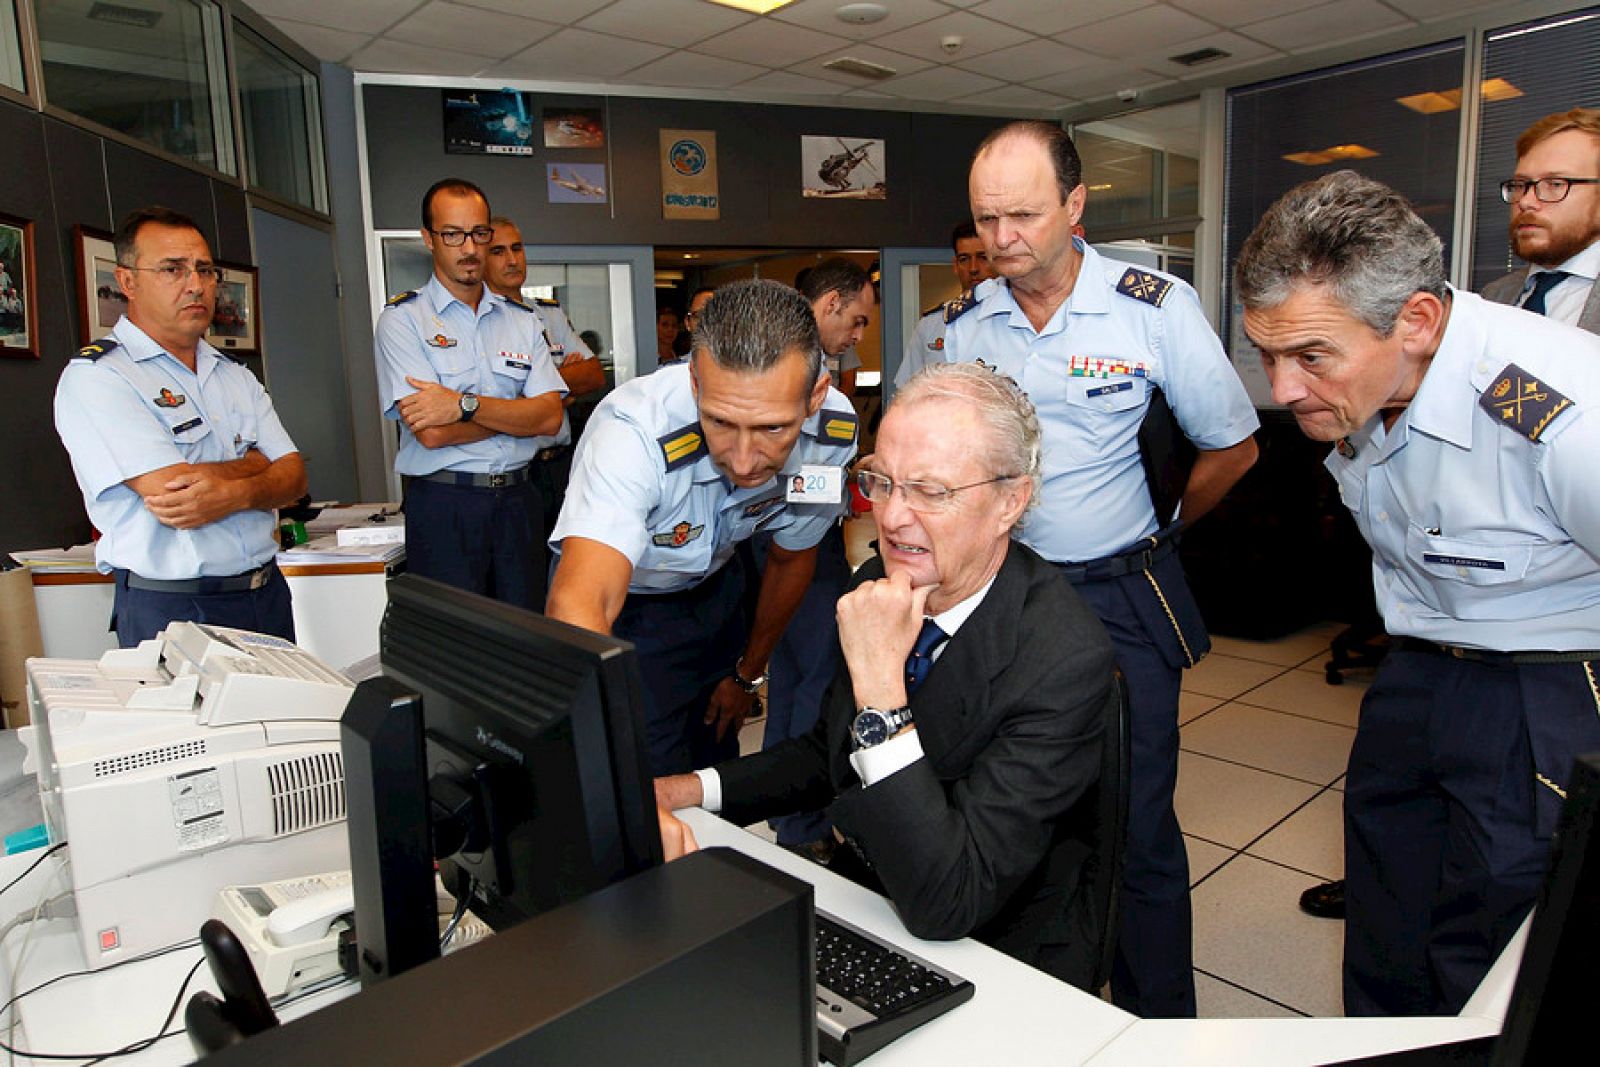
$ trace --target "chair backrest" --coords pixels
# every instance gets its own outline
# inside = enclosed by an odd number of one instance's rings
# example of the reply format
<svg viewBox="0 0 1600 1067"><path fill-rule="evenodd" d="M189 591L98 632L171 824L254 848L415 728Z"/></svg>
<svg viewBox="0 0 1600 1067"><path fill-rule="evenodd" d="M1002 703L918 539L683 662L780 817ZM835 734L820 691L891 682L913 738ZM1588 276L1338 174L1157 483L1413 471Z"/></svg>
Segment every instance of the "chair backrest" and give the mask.
<svg viewBox="0 0 1600 1067"><path fill-rule="evenodd" d="M1119 920L1119 902L1124 869L1129 800L1129 728L1127 712L1127 684L1122 672L1117 670L1105 708L1100 776L1093 813L1095 825L1095 856L1089 891L1100 934L1100 942L1090 989L1099 990L1109 981Z"/></svg>

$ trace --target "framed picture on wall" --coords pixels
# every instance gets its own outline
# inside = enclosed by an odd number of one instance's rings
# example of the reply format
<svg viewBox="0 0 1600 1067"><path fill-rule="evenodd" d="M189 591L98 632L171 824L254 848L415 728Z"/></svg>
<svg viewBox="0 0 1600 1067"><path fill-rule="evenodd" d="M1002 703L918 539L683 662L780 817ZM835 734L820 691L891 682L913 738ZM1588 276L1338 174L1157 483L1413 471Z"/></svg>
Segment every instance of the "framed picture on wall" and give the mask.
<svg viewBox="0 0 1600 1067"><path fill-rule="evenodd" d="M76 224L73 229L80 316L80 343L87 344L108 335L128 306L115 276L116 260L111 234Z"/></svg>
<svg viewBox="0 0 1600 1067"><path fill-rule="evenodd" d="M36 293L34 227L33 222L0 213L0 356L19 358L39 358L38 317Z"/></svg>
<svg viewBox="0 0 1600 1067"><path fill-rule="evenodd" d="M259 301L257 267L218 263L223 270L223 277L217 288L215 315L205 340L223 352L253 355L259 354Z"/></svg>

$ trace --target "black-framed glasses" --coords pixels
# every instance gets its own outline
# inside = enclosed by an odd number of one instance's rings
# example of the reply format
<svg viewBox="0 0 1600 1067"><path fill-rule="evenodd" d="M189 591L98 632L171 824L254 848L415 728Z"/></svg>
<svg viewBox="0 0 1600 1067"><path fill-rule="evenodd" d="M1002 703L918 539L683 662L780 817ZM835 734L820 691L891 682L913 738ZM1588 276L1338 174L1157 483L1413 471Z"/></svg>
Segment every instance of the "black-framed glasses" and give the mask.
<svg viewBox="0 0 1600 1067"><path fill-rule="evenodd" d="M1021 476L1014 474L1001 476L953 487L934 482L910 480L897 481L878 472L863 470L854 475L860 492L876 505L887 504L898 486L909 509L921 513L933 513L947 510L954 502L956 494L972 488L1014 479Z"/></svg>
<svg viewBox="0 0 1600 1067"><path fill-rule="evenodd" d="M481 226L470 230L451 229L437 230L427 226L428 231L438 237L447 247L460 247L466 240L469 235L476 245L487 245L493 237L493 229L488 226Z"/></svg>
<svg viewBox="0 0 1600 1067"><path fill-rule="evenodd" d="M221 283L224 273L222 268L212 264L194 264L183 262L171 262L152 267L141 267L119 264L125 270L153 273L161 283L169 285L178 285L187 281L191 274L198 274L203 284L212 285Z"/></svg>
<svg viewBox="0 0 1600 1067"><path fill-rule="evenodd" d="M1509 205L1519 201L1530 188L1534 191L1537 200L1544 203L1556 203L1565 200L1573 185L1600 184L1600 178L1589 178L1553 176L1534 180L1512 178L1499 184L1501 200Z"/></svg>

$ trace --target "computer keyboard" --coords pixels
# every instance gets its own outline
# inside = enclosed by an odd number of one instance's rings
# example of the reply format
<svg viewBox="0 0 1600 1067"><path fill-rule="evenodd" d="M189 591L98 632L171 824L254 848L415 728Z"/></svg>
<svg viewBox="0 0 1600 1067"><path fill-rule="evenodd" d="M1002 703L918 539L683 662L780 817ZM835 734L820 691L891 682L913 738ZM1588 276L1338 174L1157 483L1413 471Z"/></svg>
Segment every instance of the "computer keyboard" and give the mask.
<svg viewBox="0 0 1600 1067"><path fill-rule="evenodd" d="M820 910L816 914L816 1011L820 1053L830 1063L840 1067L854 1065L911 1030L972 998L976 989L971 982Z"/></svg>

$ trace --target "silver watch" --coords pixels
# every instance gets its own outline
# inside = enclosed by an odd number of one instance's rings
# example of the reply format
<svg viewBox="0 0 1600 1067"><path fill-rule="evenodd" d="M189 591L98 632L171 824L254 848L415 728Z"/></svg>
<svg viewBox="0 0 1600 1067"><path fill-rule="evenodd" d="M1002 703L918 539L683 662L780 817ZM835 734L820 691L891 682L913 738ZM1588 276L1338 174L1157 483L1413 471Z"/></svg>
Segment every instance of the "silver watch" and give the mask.
<svg viewBox="0 0 1600 1067"><path fill-rule="evenodd" d="M479 398L477 394L470 392L463 392L460 396L459 402L460 414L460 421L464 423L471 422L479 409Z"/></svg>
<svg viewBox="0 0 1600 1067"><path fill-rule="evenodd" d="M873 747L888 740L913 721L911 709L907 706L886 710L869 707L860 708L852 723L851 730L857 750Z"/></svg>

